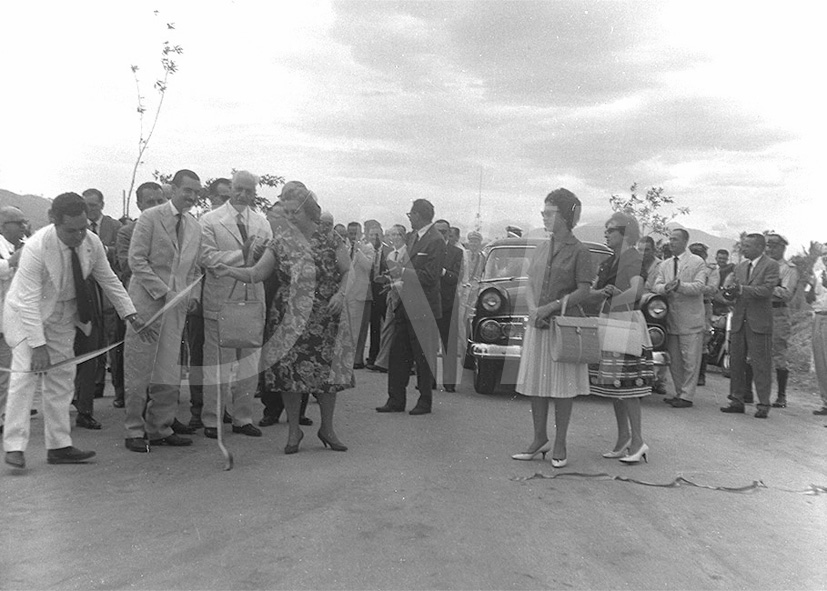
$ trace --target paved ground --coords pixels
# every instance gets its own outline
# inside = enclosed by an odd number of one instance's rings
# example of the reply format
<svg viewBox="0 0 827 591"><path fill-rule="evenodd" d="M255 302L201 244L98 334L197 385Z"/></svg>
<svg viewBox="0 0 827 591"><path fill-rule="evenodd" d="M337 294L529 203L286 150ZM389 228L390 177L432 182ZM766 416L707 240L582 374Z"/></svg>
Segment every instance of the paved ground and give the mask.
<svg viewBox="0 0 827 591"><path fill-rule="evenodd" d="M614 420L608 400L577 399L569 439L569 467L555 471L548 462L514 462L509 457L530 442L530 409L524 398L507 394L484 397L473 393L469 379L456 394L439 394L432 416L378 415L372 408L384 401L384 376L358 371L359 387L342 395L337 413L340 438L352 448L346 454L325 450L310 427L298 455L283 456L286 426L268 427L262 440L229 434L226 439L235 456L235 469L225 473L216 443L198 434L195 445L186 449L160 448L145 456L123 450L121 415L108 398L97 401L97 417L106 425L101 432L76 431L76 445L98 450L97 463L84 466L48 466L43 448L42 419L35 419L26 472L0 468L0 589L536 589L540 588L695 589L817 589L827 587L827 494L804 494L812 485L827 486L827 421L811 414L817 403L812 394L792 393L790 409L772 411L768 421L719 413L729 382L713 374L693 409L670 409L655 395L644 403L645 437L651 448L649 464L626 466L599 456L613 444ZM766 486L744 494L690 487L652 487L600 477L526 478L570 473L603 474L665 484L681 476L704 486L743 487L759 480ZM308 415L318 419L318 408L311 404Z"/></svg>

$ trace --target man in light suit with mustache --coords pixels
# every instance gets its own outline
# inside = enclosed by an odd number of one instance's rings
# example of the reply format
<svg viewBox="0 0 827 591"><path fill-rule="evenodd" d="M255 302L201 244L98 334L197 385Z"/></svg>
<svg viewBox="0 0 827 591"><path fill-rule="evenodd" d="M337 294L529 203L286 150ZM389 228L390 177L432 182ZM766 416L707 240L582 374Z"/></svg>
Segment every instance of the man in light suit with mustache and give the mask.
<svg viewBox="0 0 827 591"><path fill-rule="evenodd" d="M84 463L96 454L92 451L82 451L72 446L69 408L74 392L75 365L52 366L74 357L74 340L76 327L88 333L92 329L93 303L91 293L95 281L110 300L121 317L129 321L134 331L141 332L144 328L126 291L110 267L101 241L95 234L88 232L87 205L77 193L64 193L54 199L50 212L52 223L33 234L23 248L18 267L7 293L4 309L3 328L5 339L12 351L12 371L6 408L6 422L3 437L6 463L16 468L25 468L24 454L30 436L30 412L39 374L41 375L47 461L51 464Z"/></svg>
<svg viewBox="0 0 827 591"><path fill-rule="evenodd" d="M201 248L201 228L198 222L188 211L195 205L201 185L198 175L190 170L177 171L172 180L173 196L165 203L144 211L136 223L129 249L129 266L132 272L128 291L137 309L148 319L160 310L178 294L197 279L199 272L198 262ZM193 288L189 297L167 310L152 326L160 332L157 342L147 343L140 340L134 330L127 329L125 345L125 405L126 449L138 452L148 452L150 445L187 446L193 441L174 433L172 426L177 408L180 383L179 353L187 308L196 304L199 290Z"/></svg>

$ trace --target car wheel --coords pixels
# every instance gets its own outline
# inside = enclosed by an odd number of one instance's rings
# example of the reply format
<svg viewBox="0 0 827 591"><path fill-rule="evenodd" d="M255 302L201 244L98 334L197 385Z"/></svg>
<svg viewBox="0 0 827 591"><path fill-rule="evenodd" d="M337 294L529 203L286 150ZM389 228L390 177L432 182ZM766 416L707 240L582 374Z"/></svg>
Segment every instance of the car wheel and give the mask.
<svg viewBox="0 0 827 591"><path fill-rule="evenodd" d="M721 360L721 371L722 375L726 378L730 378L731 374L730 357L730 353L725 353Z"/></svg>
<svg viewBox="0 0 827 591"><path fill-rule="evenodd" d="M502 371L502 367L501 363L489 361L485 361L477 359L474 369L474 387L476 392L481 394L488 395L493 394L500 382Z"/></svg>

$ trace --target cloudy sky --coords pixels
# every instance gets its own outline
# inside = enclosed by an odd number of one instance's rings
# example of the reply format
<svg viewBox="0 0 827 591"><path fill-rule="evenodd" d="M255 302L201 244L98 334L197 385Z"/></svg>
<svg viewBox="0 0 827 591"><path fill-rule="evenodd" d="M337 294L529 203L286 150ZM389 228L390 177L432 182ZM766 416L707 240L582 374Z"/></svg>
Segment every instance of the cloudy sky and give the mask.
<svg viewBox="0 0 827 591"><path fill-rule="evenodd" d="M135 63L150 114L157 100L151 84L160 74L158 55L164 39L184 47L137 181L150 180L153 170L195 169L203 178L227 175L233 167L305 181L340 222L375 217L387 224L402 221L412 199L425 196L435 204L438 214L469 230L474 226L481 186L481 220L490 233L499 232L506 222L537 227L544 194L560 185L572 189L584 200L584 221L606 219L610 194L627 192L631 183L662 186L692 213L680 223L724 236L770 228L787 233L796 245L812 239L826 240L823 160L827 131L823 82L827 7L817 2L489 2L161 2L154 3L24 2L2 4L0 147L0 188L52 197L63 191L98 186L107 197L107 212L119 217L137 151L136 85L129 67Z"/></svg>

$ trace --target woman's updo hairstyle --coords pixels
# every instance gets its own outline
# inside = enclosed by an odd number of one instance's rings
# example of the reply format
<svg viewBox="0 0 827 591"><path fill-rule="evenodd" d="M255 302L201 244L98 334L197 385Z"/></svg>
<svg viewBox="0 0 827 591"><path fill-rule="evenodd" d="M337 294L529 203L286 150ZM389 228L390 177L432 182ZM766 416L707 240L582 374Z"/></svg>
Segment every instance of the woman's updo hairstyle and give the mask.
<svg viewBox="0 0 827 591"><path fill-rule="evenodd" d="M559 215L564 219L569 230L571 230L575 227L579 220L582 207L581 201L570 191L564 188L559 188L549 193L545 199L545 203L557 207Z"/></svg>
<svg viewBox="0 0 827 591"><path fill-rule="evenodd" d="M615 212L606 223L607 228L610 223L614 222L616 227L621 228L627 244L636 245L640 238L640 232L639 225L635 217L629 214L621 212Z"/></svg>

